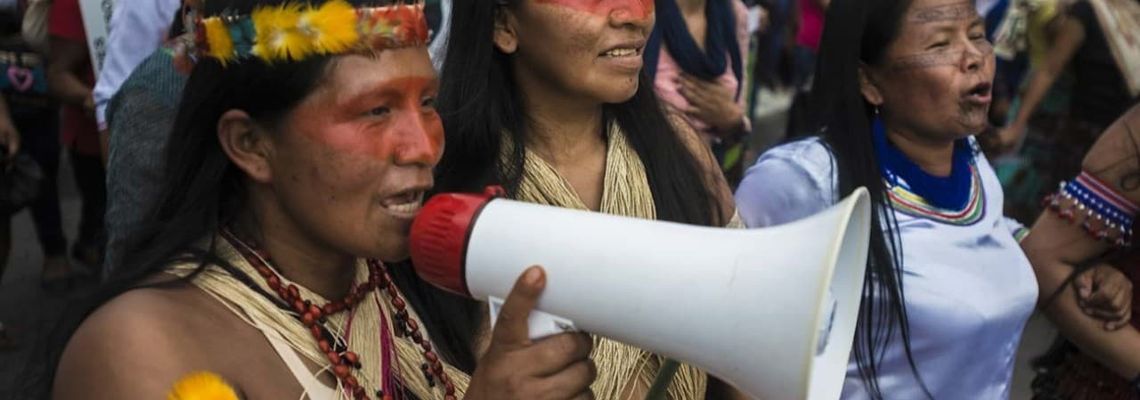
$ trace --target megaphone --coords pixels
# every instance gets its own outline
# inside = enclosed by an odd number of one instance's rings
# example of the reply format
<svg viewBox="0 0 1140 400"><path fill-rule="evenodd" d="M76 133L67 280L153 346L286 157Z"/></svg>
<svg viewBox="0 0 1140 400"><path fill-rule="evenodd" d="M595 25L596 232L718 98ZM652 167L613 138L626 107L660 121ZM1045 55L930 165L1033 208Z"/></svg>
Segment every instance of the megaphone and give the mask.
<svg viewBox="0 0 1140 400"><path fill-rule="evenodd" d="M528 266L541 265L547 273L547 284L536 309L556 319L560 328L574 327L694 365L754 397L768 399L837 399L842 392L861 301L870 230L870 203L866 189L860 189L839 204L805 220L766 229L734 230L628 218L501 199L493 194L443 194L433 197L423 208L411 228L411 256L417 272L426 281L454 293L492 302L506 297L517 278ZM532 312L531 333L535 337L535 316Z"/></svg>

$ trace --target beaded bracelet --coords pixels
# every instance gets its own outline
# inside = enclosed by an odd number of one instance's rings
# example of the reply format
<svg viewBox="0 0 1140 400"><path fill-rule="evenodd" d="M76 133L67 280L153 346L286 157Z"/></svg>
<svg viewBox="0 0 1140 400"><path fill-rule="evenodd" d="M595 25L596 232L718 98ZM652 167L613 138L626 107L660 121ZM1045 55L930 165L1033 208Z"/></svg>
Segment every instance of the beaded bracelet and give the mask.
<svg viewBox="0 0 1140 400"><path fill-rule="evenodd" d="M1072 223L1077 223L1078 218L1083 218L1080 225L1089 235L1098 240L1107 242L1115 246L1126 247L1131 244L1133 219L1140 207L1116 192L1108 185L1085 171L1072 180L1061 183L1057 192L1046 197L1045 206L1060 217Z"/></svg>

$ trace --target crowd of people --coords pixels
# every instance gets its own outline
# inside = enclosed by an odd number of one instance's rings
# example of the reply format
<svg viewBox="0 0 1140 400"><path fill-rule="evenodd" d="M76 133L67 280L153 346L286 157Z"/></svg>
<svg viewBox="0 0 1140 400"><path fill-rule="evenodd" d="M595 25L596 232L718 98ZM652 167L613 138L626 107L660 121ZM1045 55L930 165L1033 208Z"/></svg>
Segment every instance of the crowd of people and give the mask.
<svg viewBox="0 0 1140 400"><path fill-rule="evenodd" d="M440 290L417 277L409 260L409 228L424 200L443 192L477 192L497 184L514 200L631 217L729 229L772 227L813 216L862 187L871 192L872 231L856 336L842 395L844 399L1008 399L1019 345L1030 315L1041 311L1059 329L1058 343L1035 361L1034 399L1140 399L1140 322L1131 319L1140 259L1131 249L1133 219L1140 208L1140 0L115 0L101 64L94 64L79 0L0 0L0 59L9 73L0 76L0 137L6 166L0 184L0 257L8 253L10 215L29 208L44 256L43 290L66 295L85 282L99 285L96 293L76 296L50 336L17 339L0 323L0 348L42 346L51 375L42 395L56 399L191 398L206 387L237 398L386 399L639 399L654 391L659 376L672 374L662 399L744 399L745 393L695 367L604 337L572 332L531 341L526 323L548 280L540 265L520 275L493 325L481 303ZM58 187L60 156L66 153L83 201L78 235L70 243L63 233ZM31 204L9 204L17 159L32 159L42 175ZM27 29L32 19L46 21L46 47Z"/></svg>

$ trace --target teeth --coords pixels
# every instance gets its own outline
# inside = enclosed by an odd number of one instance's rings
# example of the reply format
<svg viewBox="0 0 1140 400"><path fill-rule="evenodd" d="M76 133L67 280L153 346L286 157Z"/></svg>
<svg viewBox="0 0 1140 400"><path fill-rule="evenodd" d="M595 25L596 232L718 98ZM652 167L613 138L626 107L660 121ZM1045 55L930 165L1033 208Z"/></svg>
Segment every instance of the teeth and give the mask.
<svg viewBox="0 0 1140 400"><path fill-rule="evenodd" d="M402 196L396 201L402 201L402 203L394 204L386 204L384 207L393 213L406 214L416 213L422 206L422 202L424 194L423 192L416 192L418 193Z"/></svg>
<svg viewBox="0 0 1140 400"><path fill-rule="evenodd" d="M405 214L409 214L414 213L420 209L421 205L417 202L410 203L405 203L405 204L386 206L387 209L394 213Z"/></svg>
<svg viewBox="0 0 1140 400"><path fill-rule="evenodd" d="M637 49L627 48L621 48L617 49L613 49L603 53L605 56L612 57L619 57L632 56L638 53Z"/></svg>

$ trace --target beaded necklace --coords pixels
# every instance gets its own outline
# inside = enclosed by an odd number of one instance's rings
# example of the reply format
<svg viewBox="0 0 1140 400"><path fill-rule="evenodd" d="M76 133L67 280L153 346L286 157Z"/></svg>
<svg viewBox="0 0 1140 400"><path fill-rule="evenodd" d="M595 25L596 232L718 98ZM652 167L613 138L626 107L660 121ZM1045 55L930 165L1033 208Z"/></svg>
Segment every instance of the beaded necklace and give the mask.
<svg viewBox="0 0 1140 400"><path fill-rule="evenodd" d="M359 371L362 367L359 355L349 349L352 337L347 335L351 330L355 307L364 299L371 297L380 310L381 375L375 389L375 398L382 400L394 400L403 390L398 376L391 369L396 354L392 340L392 332L388 331L387 318L380 303L380 293L384 292L395 311L393 321L396 336L410 338L421 347L424 361L421 365L421 371L430 386L443 385L446 400L456 400L454 382L448 377L439 358L434 352L430 342L419 330L419 325L408 313L406 304L383 264L377 260L368 260L368 279L355 285L343 299L331 301L319 306L310 300L303 299L298 288L292 284L284 285L281 278L271 264L268 253L248 241L240 239L226 228L221 233L255 269L277 297L274 302L295 317L307 328L330 363L330 369L340 383L348 397L359 400L369 399L368 389L352 374L354 370ZM345 336L339 335L326 326L328 317L343 312L349 312L344 328Z"/></svg>

